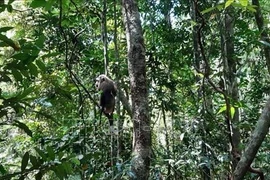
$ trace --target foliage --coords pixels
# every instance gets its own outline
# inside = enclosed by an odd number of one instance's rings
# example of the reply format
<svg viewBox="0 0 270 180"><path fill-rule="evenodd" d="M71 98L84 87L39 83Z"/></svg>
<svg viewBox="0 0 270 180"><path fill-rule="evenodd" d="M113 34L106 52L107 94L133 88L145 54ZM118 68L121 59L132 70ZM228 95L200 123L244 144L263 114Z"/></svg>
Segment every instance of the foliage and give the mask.
<svg viewBox="0 0 270 180"><path fill-rule="evenodd" d="M72 0L21 1L8 0L0 3L1 22L0 37L0 158L0 179L130 179L135 177L130 170L132 146L132 121L122 103L115 116L119 130L113 141L108 133L108 123L104 116L99 123L99 113L96 105L98 95L93 85L94 78L104 71L104 51L102 23L104 22L104 13L103 4L98 1ZM151 110L152 150L151 179L188 179L192 178L201 179L205 167L211 169L212 179L225 179L230 172L231 159L228 146L229 142L224 115L227 107L223 96L207 83L203 74L197 71L194 50L194 28L198 28L201 22L192 20L191 1L167 1L138 1L144 33L147 62L147 74L149 82L149 105ZM199 8L207 23L202 31L204 50L211 67L211 79L218 87L223 75L221 36L223 32L221 28L225 9L234 8L234 28L235 56L238 60L236 76L239 90L239 102L232 102L230 113L234 117L234 109L240 108L240 122L234 125L241 131L241 147L244 147L259 116L270 89L267 70L261 48L270 45L267 41L261 40L254 18L255 7L248 0L227 0L226 2L206 1L199 3ZM108 52L110 75L117 80L128 100L129 86L126 57L126 42L121 14L121 5L114 1L107 1L107 18ZM254 165L261 168L269 179L269 135L257 155ZM262 12L265 17L269 16L269 1L262 1ZM256 179L255 174L247 174L247 178ZM205 99L210 99L212 104L210 109Z"/></svg>

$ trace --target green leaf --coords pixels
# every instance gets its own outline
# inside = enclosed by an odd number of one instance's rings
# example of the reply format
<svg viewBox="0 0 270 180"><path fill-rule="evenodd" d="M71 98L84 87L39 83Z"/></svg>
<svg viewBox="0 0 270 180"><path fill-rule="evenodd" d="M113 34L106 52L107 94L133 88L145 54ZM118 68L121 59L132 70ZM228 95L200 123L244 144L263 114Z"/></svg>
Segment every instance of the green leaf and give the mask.
<svg viewBox="0 0 270 180"><path fill-rule="evenodd" d="M231 105L230 112L231 118L233 118L235 113L235 108L232 106Z"/></svg>
<svg viewBox="0 0 270 180"><path fill-rule="evenodd" d="M236 8L246 8L244 7L239 3L234 3L236 2L232 3L232 6Z"/></svg>
<svg viewBox="0 0 270 180"><path fill-rule="evenodd" d="M235 0L227 0L225 4L225 9L231 5L234 1Z"/></svg>
<svg viewBox="0 0 270 180"><path fill-rule="evenodd" d="M7 172L3 165L1 163L0 166L0 173L3 175L7 173Z"/></svg>
<svg viewBox="0 0 270 180"><path fill-rule="evenodd" d="M252 5L250 5L246 7L248 10L254 13L257 11L256 8L256 6Z"/></svg>
<svg viewBox="0 0 270 180"><path fill-rule="evenodd" d="M70 159L70 162L74 163L76 165L80 165L80 161L76 158L74 157Z"/></svg>
<svg viewBox="0 0 270 180"><path fill-rule="evenodd" d="M28 164L29 160L29 152L26 152L23 157L22 159L21 166L21 171L24 171L26 168Z"/></svg>
<svg viewBox="0 0 270 180"><path fill-rule="evenodd" d="M16 51L20 50L20 48L14 41L10 39L6 36L2 34L0 34L0 41L2 41L7 44L7 45L11 47Z"/></svg>
<svg viewBox="0 0 270 180"><path fill-rule="evenodd" d="M24 130L25 133L31 137L32 137L32 132L27 125L19 121L15 120L14 121L14 125L20 128L20 129Z"/></svg>
<svg viewBox="0 0 270 180"><path fill-rule="evenodd" d="M63 166L59 165L60 166L57 166L52 169L55 173L58 178L60 179L64 179L64 178L66 174L65 175L65 170Z"/></svg>
<svg viewBox="0 0 270 180"><path fill-rule="evenodd" d="M55 57L61 54L57 52L53 52L55 53L49 53L42 56L42 58L46 58Z"/></svg>
<svg viewBox="0 0 270 180"><path fill-rule="evenodd" d="M54 0L48 0L45 6L45 11L50 11L52 7L54 2L56 1Z"/></svg>
<svg viewBox="0 0 270 180"><path fill-rule="evenodd" d="M30 78L30 76L29 72L24 69L23 69L19 71L22 73L21 74L27 78Z"/></svg>
<svg viewBox="0 0 270 180"><path fill-rule="evenodd" d="M63 162L62 165L63 166L66 173L67 174L71 172L72 172L72 168L71 164L67 162Z"/></svg>
<svg viewBox="0 0 270 180"><path fill-rule="evenodd" d="M33 0L31 4L30 3L30 7L35 8L45 7L47 3L45 0Z"/></svg>
<svg viewBox="0 0 270 180"><path fill-rule="evenodd" d="M1 27L0 30L0 32L5 32L10 30L14 28L15 27Z"/></svg>
<svg viewBox="0 0 270 180"><path fill-rule="evenodd" d="M49 158L51 159L49 160L55 160L55 154L52 147L51 146L47 146L46 150L47 150Z"/></svg>
<svg viewBox="0 0 270 180"><path fill-rule="evenodd" d="M12 56L11 57L15 59L21 60L25 60L30 58L31 56L27 53L18 53Z"/></svg>
<svg viewBox="0 0 270 180"><path fill-rule="evenodd" d="M43 160L46 160L47 158L44 152L41 150L37 148L35 148L35 149L40 156Z"/></svg>
<svg viewBox="0 0 270 180"><path fill-rule="evenodd" d="M240 4L245 7L247 7L248 3L248 0L239 0Z"/></svg>
<svg viewBox="0 0 270 180"><path fill-rule="evenodd" d="M46 67L44 63L40 60L36 60L35 62L36 64L40 70L45 71L46 69Z"/></svg>
<svg viewBox="0 0 270 180"><path fill-rule="evenodd" d="M225 3L220 3L222 4L218 4L216 7L218 10L219 11L223 10L224 4Z"/></svg>
<svg viewBox="0 0 270 180"><path fill-rule="evenodd" d="M28 66L30 72L33 76L37 77L38 75L38 70L35 64L31 63L29 63Z"/></svg>
<svg viewBox="0 0 270 180"><path fill-rule="evenodd" d="M211 7L207 9L206 9L201 12L203 14L205 14L214 10L215 9L217 8L215 7Z"/></svg>
<svg viewBox="0 0 270 180"><path fill-rule="evenodd" d="M30 87L26 89L16 97L19 99L22 99L26 97L28 95L34 91L35 87Z"/></svg>
<svg viewBox="0 0 270 180"><path fill-rule="evenodd" d="M227 109L227 106L225 105L222 107L221 107L217 114L219 114L223 112Z"/></svg>
<svg viewBox="0 0 270 180"><path fill-rule="evenodd" d="M12 72L11 72L14 77L16 81L22 81L23 79L23 78L20 72L16 69L11 69Z"/></svg>
<svg viewBox="0 0 270 180"><path fill-rule="evenodd" d="M36 157L32 155L30 155L30 161L33 166L34 167L38 167L39 165L39 164Z"/></svg>
<svg viewBox="0 0 270 180"><path fill-rule="evenodd" d="M11 13L12 13L13 9L12 5L7 5L6 7L8 12Z"/></svg>
<svg viewBox="0 0 270 180"><path fill-rule="evenodd" d="M37 39L35 43L37 47L42 48L44 47L44 43L46 39L44 35L40 35L38 39Z"/></svg>

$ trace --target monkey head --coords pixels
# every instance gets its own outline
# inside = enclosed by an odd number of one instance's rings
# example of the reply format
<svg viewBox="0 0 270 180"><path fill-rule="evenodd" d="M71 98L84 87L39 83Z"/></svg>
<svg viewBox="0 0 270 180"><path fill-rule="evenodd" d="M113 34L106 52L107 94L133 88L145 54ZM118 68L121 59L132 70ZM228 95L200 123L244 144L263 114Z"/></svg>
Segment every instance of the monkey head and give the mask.
<svg viewBox="0 0 270 180"><path fill-rule="evenodd" d="M103 74L99 75L96 79L95 86L97 90L102 91L110 91L114 92L116 91L116 87L114 81L110 79L110 78Z"/></svg>
<svg viewBox="0 0 270 180"><path fill-rule="evenodd" d="M95 86L97 90L101 90L100 87L102 83L106 80L107 76L103 74L99 75L96 79Z"/></svg>

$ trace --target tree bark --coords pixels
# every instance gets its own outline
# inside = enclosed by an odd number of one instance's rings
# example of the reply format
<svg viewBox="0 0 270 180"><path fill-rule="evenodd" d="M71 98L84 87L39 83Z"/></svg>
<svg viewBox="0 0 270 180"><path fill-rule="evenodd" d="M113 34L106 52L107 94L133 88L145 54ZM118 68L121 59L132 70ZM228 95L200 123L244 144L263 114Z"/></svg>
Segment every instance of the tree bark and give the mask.
<svg viewBox="0 0 270 180"><path fill-rule="evenodd" d="M109 60L108 51L108 43L107 36L108 38L107 31L107 1L105 0L103 0L103 10L101 16L102 21L101 24L102 33L103 47L104 63L104 71L107 76L108 74L108 67L109 63L108 65Z"/></svg>
<svg viewBox="0 0 270 180"><path fill-rule="evenodd" d="M257 152L263 141L269 130L270 124L270 99L269 99L266 104L262 113L256 125L256 127L250 139L249 143L240 159L234 172L234 180L241 180L249 169L250 167L250 165L255 157Z"/></svg>
<svg viewBox="0 0 270 180"><path fill-rule="evenodd" d="M226 97L225 95L226 107L226 115L228 130L230 134L230 142L232 149L232 155L241 154L241 151L239 147L240 141L240 133L239 128L235 126L239 121L239 110L234 104L239 101L239 96L237 79L236 74L236 68L238 61L235 56L234 45L234 19L233 10L230 6L225 12L224 27L221 29L224 29L222 40L224 45L223 50L224 61L223 59L224 69L224 78L226 83L225 86L226 90L225 91ZM232 169L234 170L237 164L237 160L234 155L233 161L233 165ZM232 115L232 107L236 111Z"/></svg>
<svg viewBox="0 0 270 180"><path fill-rule="evenodd" d="M264 23L264 19L262 15L260 6L259 1L260 0L252 0L252 4L256 6L256 10L255 15L256 22L261 35L261 40L265 41L269 43L270 43L269 37L266 31ZM263 47L265 57L268 70L269 74L270 72L270 47L268 46L264 46L264 49Z"/></svg>
<svg viewBox="0 0 270 180"><path fill-rule="evenodd" d="M148 179L149 175L150 162L151 146L151 137L150 122L148 102L148 97L146 77L145 49L143 36L139 13L137 5L134 0L122 0L122 10L126 34L128 53L128 66L130 82L131 93L132 107L133 129L133 158L131 163L132 165L132 171L134 174L134 179L144 180Z"/></svg>
<svg viewBox="0 0 270 180"><path fill-rule="evenodd" d="M200 135L203 142L202 144L201 142L201 151L200 155L203 157L207 157L209 156L208 148L207 150L206 144L208 139L206 135L206 122L210 120L207 118L208 114L212 114L212 93L210 93L210 90L204 82L206 81L202 81L200 76L198 75L197 74L196 79L197 83L203 82L201 85L201 87L197 90L198 98L197 102L199 102L198 106L201 110L203 121L200 121L201 115L199 118L198 116L198 122L200 122ZM193 53L194 65L195 69L202 71L204 69L203 65L204 65L202 58L200 49L199 44L198 34L199 28L198 26L193 26L193 33L192 31L193 39ZM193 21L198 23L199 25L199 18L196 11L196 6L198 6L198 3L194 2L194 0L190 0L190 15ZM206 180L210 180L211 178L211 171L209 167L208 167L206 162L203 166L202 164L200 169L201 173L201 178L199 179Z"/></svg>

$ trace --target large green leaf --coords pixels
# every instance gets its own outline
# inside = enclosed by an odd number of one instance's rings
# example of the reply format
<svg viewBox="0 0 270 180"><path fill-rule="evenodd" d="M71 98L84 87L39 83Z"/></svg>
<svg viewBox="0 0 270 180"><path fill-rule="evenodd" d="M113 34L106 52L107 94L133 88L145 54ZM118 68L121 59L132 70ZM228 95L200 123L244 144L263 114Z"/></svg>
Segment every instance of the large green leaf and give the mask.
<svg viewBox="0 0 270 180"><path fill-rule="evenodd" d="M35 148L35 149L42 159L42 160L46 161L47 157L45 153L41 150L39 148Z"/></svg>
<svg viewBox="0 0 270 180"><path fill-rule="evenodd" d="M30 79L30 72L26 70L26 68L22 69L20 71L23 76Z"/></svg>
<svg viewBox="0 0 270 180"><path fill-rule="evenodd" d="M40 164L35 156L31 155L28 157L30 157L30 161L34 168L40 167L39 166Z"/></svg>
<svg viewBox="0 0 270 180"><path fill-rule="evenodd" d="M47 146L46 150L47 150L48 155L50 159L51 160L55 160L55 154L53 148L51 146Z"/></svg>
<svg viewBox="0 0 270 180"><path fill-rule="evenodd" d="M52 7L52 6L55 2L55 0L48 0L45 7L45 11L50 11Z"/></svg>
<svg viewBox="0 0 270 180"><path fill-rule="evenodd" d="M12 13L13 9L12 5L7 5L6 8L9 13Z"/></svg>
<svg viewBox="0 0 270 180"><path fill-rule="evenodd" d="M21 52L19 53L18 53L12 56L12 58L19 60L25 60L30 58L31 56L27 53Z"/></svg>
<svg viewBox="0 0 270 180"><path fill-rule="evenodd" d="M29 63L28 66L30 74L31 74L36 77L38 76L38 70L36 65L32 63Z"/></svg>
<svg viewBox="0 0 270 180"><path fill-rule="evenodd" d="M38 39L37 39L35 43L37 47L38 46L39 48L43 48L45 44L44 41L45 43L46 37L44 35L40 35Z"/></svg>
<svg viewBox="0 0 270 180"><path fill-rule="evenodd" d="M55 173L60 180L61 178L61 180L65 178L67 174L66 174L64 166L60 164L60 165L57 166L52 169Z"/></svg>
<svg viewBox="0 0 270 180"><path fill-rule="evenodd" d="M28 164L29 160L29 152L26 152L23 157L22 159L21 166L21 171L24 171L26 168Z"/></svg>
<svg viewBox="0 0 270 180"><path fill-rule="evenodd" d="M13 124L23 130L24 130L25 133L31 137L32 137L32 132L27 125L19 121L16 120L15 119Z"/></svg>
<svg viewBox="0 0 270 180"><path fill-rule="evenodd" d="M23 79L22 74L16 69L11 69L11 72L16 81L22 81Z"/></svg>
<svg viewBox="0 0 270 180"><path fill-rule="evenodd" d="M231 118L233 118L235 113L235 109L232 105L230 109L230 114Z"/></svg>
<svg viewBox="0 0 270 180"><path fill-rule="evenodd" d="M10 30L14 28L15 27L1 27L0 30L0 32L5 32Z"/></svg>
<svg viewBox="0 0 270 180"><path fill-rule="evenodd" d="M235 0L227 0L225 4L225 8L229 7L234 1Z"/></svg>
<svg viewBox="0 0 270 180"><path fill-rule="evenodd" d="M18 99L23 99L24 98L35 90L35 87L33 86L31 87L30 87L26 89L19 94L17 96Z"/></svg>
<svg viewBox="0 0 270 180"><path fill-rule="evenodd" d="M250 11L254 13L257 11L256 8L256 6L254 5L248 5L246 8Z"/></svg>
<svg viewBox="0 0 270 180"><path fill-rule="evenodd" d="M7 45L11 47L16 51L20 50L19 44L18 46L13 40L12 40L6 36L2 34L0 34L0 43L2 41L7 44Z"/></svg>
<svg viewBox="0 0 270 180"><path fill-rule="evenodd" d="M248 0L239 0L240 4L245 7L247 7L248 3Z"/></svg>
<svg viewBox="0 0 270 180"><path fill-rule="evenodd" d="M223 112L227 109L227 106L225 105L223 106L219 109L219 110L217 114L219 114Z"/></svg>
<svg viewBox="0 0 270 180"><path fill-rule="evenodd" d="M45 7L47 3L45 0L33 0L31 4L30 3L30 7L35 8Z"/></svg>
<svg viewBox="0 0 270 180"><path fill-rule="evenodd" d="M46 67L44 63L40 60L36 60L35 62L36 64L40 70L45 71L46 69Z"/></svg>

